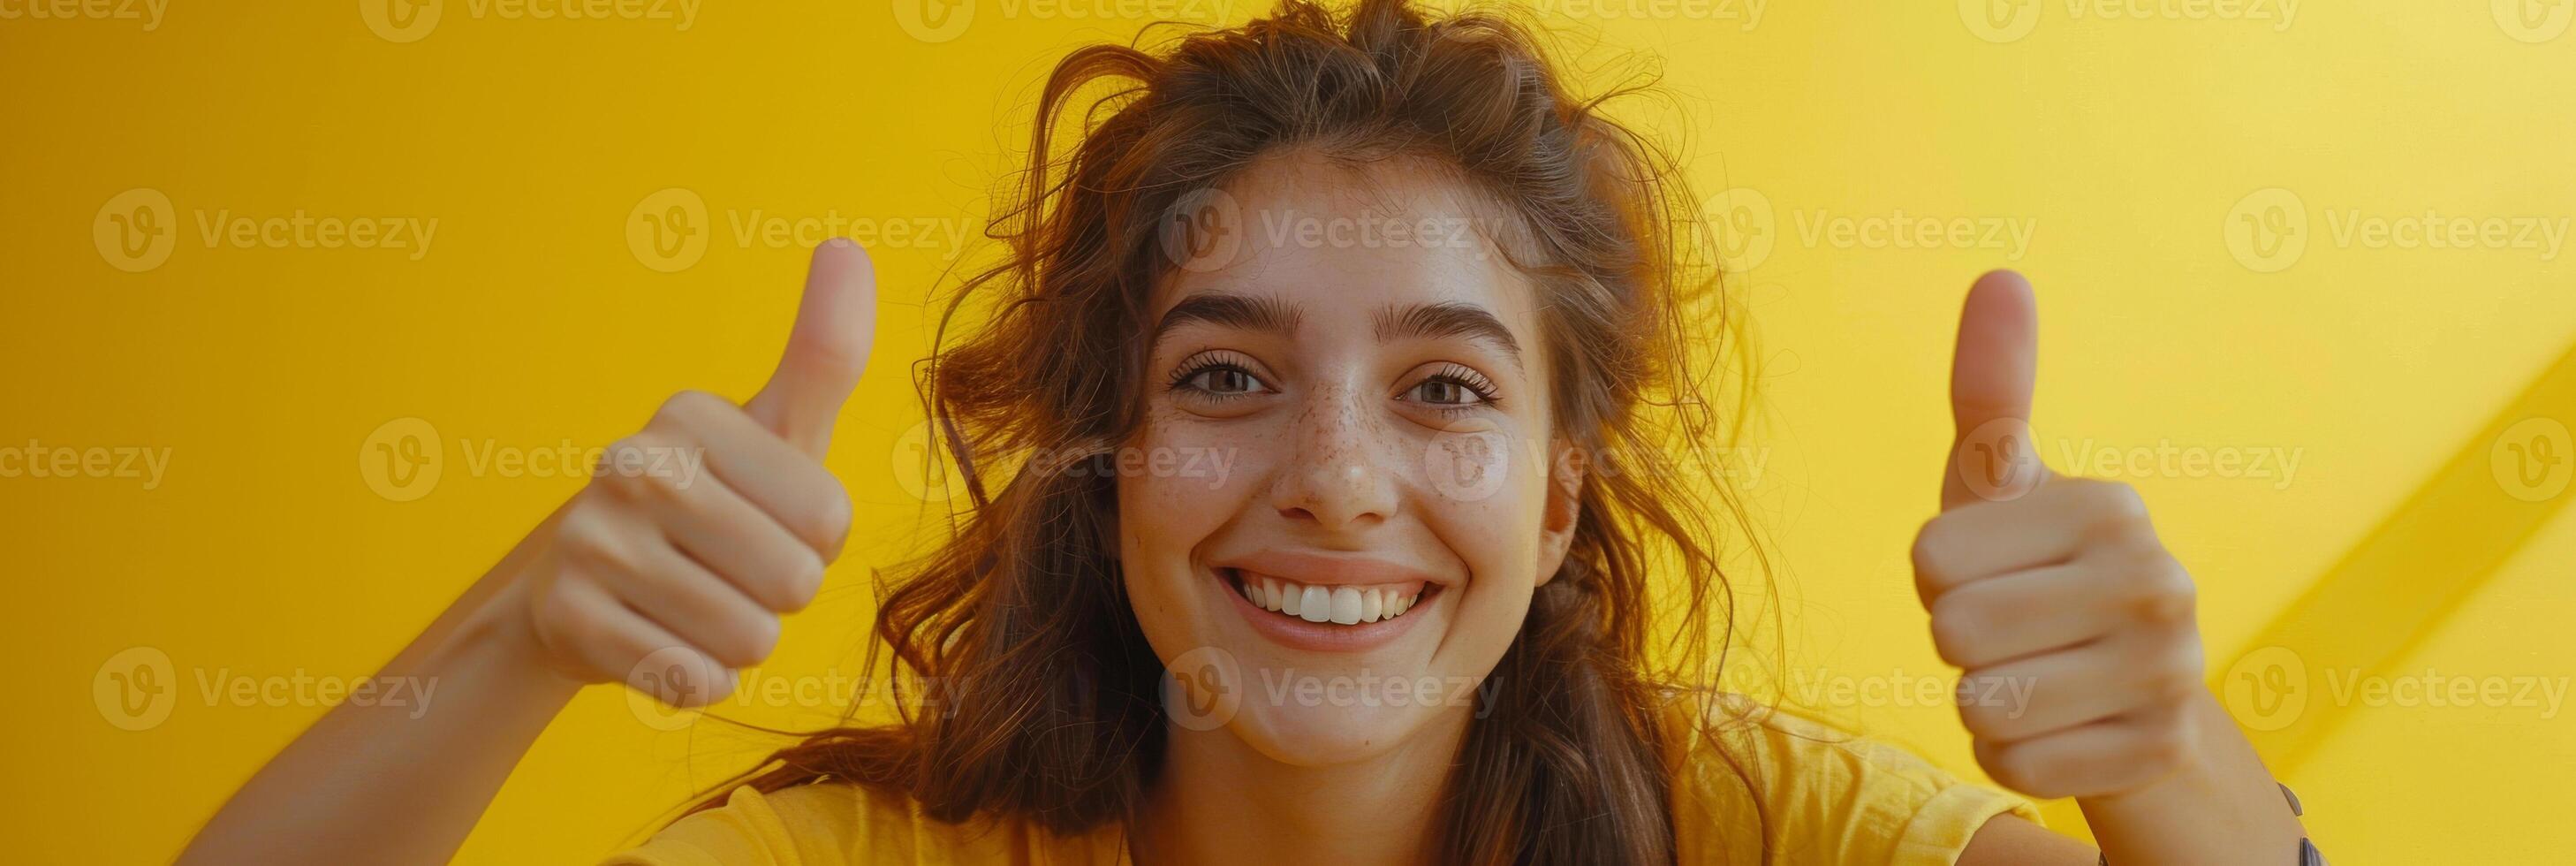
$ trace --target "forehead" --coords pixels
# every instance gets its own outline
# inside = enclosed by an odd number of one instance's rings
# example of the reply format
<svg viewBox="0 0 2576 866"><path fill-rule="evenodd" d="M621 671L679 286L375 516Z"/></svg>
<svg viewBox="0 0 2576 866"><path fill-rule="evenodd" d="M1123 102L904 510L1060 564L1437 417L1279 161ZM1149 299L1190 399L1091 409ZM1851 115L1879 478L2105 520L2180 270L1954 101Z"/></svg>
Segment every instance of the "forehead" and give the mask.
<svg viewBox="0 0 2576 866"><path fill-rule="evenodd" d="M1536 286L1507 259L1505 249L1520 233L1503 208L1487 202L1435 164L1416 158L1389 158L1357 166L1299 153L1260 158L1220 189L1184 198L1160 239L1178 266L1157 282L1153 307L1157 318L1184 297L1211 292L1269 296L1299 308L1306 318L1366 315L1394 304L1466 303L1487 308L1518 331L1535 327Z"/></svg>

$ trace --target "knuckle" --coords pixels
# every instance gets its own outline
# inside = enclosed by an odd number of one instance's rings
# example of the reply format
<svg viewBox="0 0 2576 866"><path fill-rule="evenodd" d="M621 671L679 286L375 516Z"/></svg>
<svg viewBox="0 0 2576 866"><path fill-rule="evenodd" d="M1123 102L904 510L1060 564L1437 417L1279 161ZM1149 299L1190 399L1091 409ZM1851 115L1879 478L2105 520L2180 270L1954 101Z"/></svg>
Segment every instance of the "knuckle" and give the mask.
<svg viewBox="0 0 2576 866"><path fill-rule="evenodd" d="M1947 553L1947 524L1939 517L1927 522L1918 532L1910 550L1910 558L1919 582L1930 587L1940 587L1950 557Z"/></svg>
<svg viewBox="0 0 2576 866"><path fill-rule="evenodd" d="M766 659L775 646L778 636L778 626L775 617L756 616L746 617L725 630L709 649L716 660L727 667L744 668L756 665Z"/></svg>
<svg viewBox="0 0 2576 866"><path fill-rule="evenodd" d="M786 575L776 610L790 613L802 610L809 605L818 592L823 582L827 566L819 556L804 554L797 557Z"/></svg>
<svg viewBox="0 0 2576 866"><path fill-rule="evenodd" d="M2097 537L2118 538L2127 536L2140 530L2146 525L2148 516L2144 500L2134 487L2126 482L2093 480L2082 488L2086 504L2086 529Z"/></svg>
<svg viewBox="0 0 2576 866"><path fill-rule="evenodd" d="M622 573L631 569L632 557L624 541L621 522L598 509L576 509L566 515L558 531L558 544L565 557L574 562Z"/></svg>
<svg viewBox="0 0 2576 866"><path fill-rule="evenodd" d="M1968 604L1954 594L1934 602L1931 619L1931 631L1936 652L1945 661L1955 666L1968 667L1974 662L1973 656L1982 630L1978 625L1978 618Z"/></svg>
<svg viewBox="0 0 2576 866"><path fill-rule="evenodd" d="M2195 620L2197 595L2196 586L2178 565L2167 558L2163 562L2150 564L2137 580L2137 589L2131 600L2132 612L2144 621L2165 625L2183 624Z"/></svg>
<svg viewBox="0 0 2576 866"><path fill-rule="evenodd" d="M2005 745L1988 745L1980 750L1985 754L1982 763L1989 774L1998 782L2010 788L2038 796L2042 780L2031 768L2027 750Z"/></svg>
<svg viewBox="0 0 2576 866"><path fill-rule="evenodd" d="M830 484L808 516L803 535L818 544L817 551L827 557L836 558L853 523L853 504L847 492L836 481Z"/></svg>
<svg viewBox="0 0 2576 866"><path fill-rule="evenodd" d="M1954 688L1954 698L1957 703L1963 726L1973 735L1991 738L1998 738L2010 733L2007 728L2009 709L1980 698L1986 690L1978 676L1962 676Z"/></svg>
<svg viewBox="0 0 2576 866"><path fill-rule="evenodd" d="M682 429L697 429L713 412L731 410L733 406L731 402L705 391L692 389L675 392L658 407L649 426Z"/></svg>

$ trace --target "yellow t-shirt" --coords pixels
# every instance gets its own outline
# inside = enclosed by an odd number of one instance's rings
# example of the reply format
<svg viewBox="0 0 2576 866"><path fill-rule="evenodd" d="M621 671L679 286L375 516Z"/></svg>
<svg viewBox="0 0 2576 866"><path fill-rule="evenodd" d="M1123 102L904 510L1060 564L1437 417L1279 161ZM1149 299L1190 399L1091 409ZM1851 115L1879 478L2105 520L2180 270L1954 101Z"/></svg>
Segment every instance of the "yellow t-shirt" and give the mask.
<svg viewBox="0 0 2576 866"><path fill-rule="evenodd" d="M1702 739L1675 751L1673 801L1680 864L1760 864L1762 837L1770 843L1771 863L1952 864L1980 826L2005 812L2038 821L2036 809L2017 797L1960 780L1901 749L1859 738L1785 712L1758 712L1720 730L1725 755ZM684 817L636 848L608 858L610 866L839 866L847 864L1114 866L1127 863L1122 830L1114 825L1077 837L1060 837L1014 822L943 823L923 816L907 797L843 783L821 783L765 794L739 787L723 806ZM1758 792L1764 820L1757 822L1746 786ZM1741 776L1726 756L1746 766Z"/></svg>

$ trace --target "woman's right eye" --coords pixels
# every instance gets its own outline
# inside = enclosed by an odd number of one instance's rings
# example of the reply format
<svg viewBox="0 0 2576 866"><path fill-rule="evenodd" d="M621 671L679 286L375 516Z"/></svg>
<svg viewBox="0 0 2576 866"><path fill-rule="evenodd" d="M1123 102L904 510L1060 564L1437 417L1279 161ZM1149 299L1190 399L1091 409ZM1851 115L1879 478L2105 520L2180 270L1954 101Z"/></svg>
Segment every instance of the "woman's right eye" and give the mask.
<svg viewBox="0 0 2576 866"><path fill-rule="evenodd" d="M1251 395L1268 390L1267 385L1242 366L1225 362L1212 362L1185 368L1174 378L1174 388L1210 397L1234 397Z"/></svg>

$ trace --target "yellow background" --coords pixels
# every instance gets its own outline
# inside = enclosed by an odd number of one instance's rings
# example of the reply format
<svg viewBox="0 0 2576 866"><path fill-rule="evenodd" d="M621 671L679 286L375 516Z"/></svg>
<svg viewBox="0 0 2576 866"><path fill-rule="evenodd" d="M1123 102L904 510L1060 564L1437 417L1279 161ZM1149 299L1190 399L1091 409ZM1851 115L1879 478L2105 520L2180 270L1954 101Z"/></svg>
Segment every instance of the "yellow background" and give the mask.
<svg viewBox="0 0 2576 866"><path fill-rule="evenodd" d="M382 3L180 4L158 19L27 17L28 0L0 0L0 118L1 448L169 448L164 479L0 477L11 613L0 644L28 673L5 723L14 796L5 820L22 862L166 861L229 791L326 707L315 701L209 705L198 677L366 676L579 481L469 469L466 449L602 445L679 387L748 395L776 355L805 258L793 244L741 243L732 221L761 216L917 221L974 235L993 184L1016 162L1036 81L1072 45L1130 38L1143 17L1237 22L1266 8L1249 0L970 0L973 19L932 30L917 2L709 4L691 20L534 18L459 0L424 30L390 29ZM2576 41L2567 0L2532 5L2540 30L2518 30L2485 3L2300 4L2292 21L2191 17L2195 4L2144 2L2078 16L2058 0L2003 5L2006 30L1972 26L1981 3L1769 3L1622 1L1554 5L1565 49L1607 75L1622 55L1660 57L1668 99L1635 104L1686 157L1702 193L1747 186L1770 204L1773 247L1742 282L1765 363L1749 493L1778 556L1789 672L1896 683L1941 674L1907 579L1905 545L1933 507L1946 439L1945 368L1958 294L1982 268L2019 266L2041 287L2044 343L2037 426L2048 443L2288 450L2301 460L2289 479L2137 476L2168 541L2198 575L2213 682L2458 453L2484 453L2505 409L2576 340L2576 269L2535 249L2411 249L2334 236L2329 213L2563 219L2576 209ZM2307 648L2307 715L2334 725L2280 773L2306 797L2309 825L2336 863L2543 862L2559 853L2576 732L2542 706L2405 707L2333 700L2323 677L2360 659ZM2407 592L2466 597L2421 639L2335 621L2323 631L2394 654L2381 674L2560 679L2576 669L2562 619L2575 608L2576 520L2507 496L2497 487L2428 504L2442 521ZM581 862L619 845L697 787L740 768L771 743L715 723L656 731L605 686L585 692L534 747L464 849L464 862ZM771 676L855 672L870 566L891 563L928 511L896 473L916 410L904 372L925 346L922 300L949 263L988 248L879 236L884 332L830 460L862 504L862 541L836 569L825 602L792 620ZM426 251L207 245L199 218L436 218ZM1802 226L1897 213L2031 225L2028 250L1843 246ZM117 728L95 690L110 658L133 646L166 653L177 681L169 717L138 732ZM409 502L378 494L362 464L370 435L394 419L420 419L440 436L441 479ZM708 246L672 273L627 244L639 202L675 186L704 201ZM174 247L156 267L129 274L97 240L109 200L138 187L166 195ZM1852 701L1824 710L1975 774L1949 708ZM2271 187L2304 205L2307 245L2290 263L2230 254L2231 208ZM2547 516L2490 575L2441 569L2495 513ZM832 708L757 707L727 714L769 724L816 725ZM2363 613L2397 617L2425 601L2375 593Z"/></svg>

